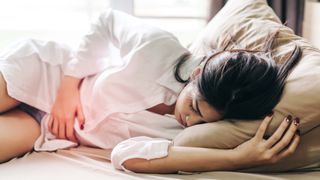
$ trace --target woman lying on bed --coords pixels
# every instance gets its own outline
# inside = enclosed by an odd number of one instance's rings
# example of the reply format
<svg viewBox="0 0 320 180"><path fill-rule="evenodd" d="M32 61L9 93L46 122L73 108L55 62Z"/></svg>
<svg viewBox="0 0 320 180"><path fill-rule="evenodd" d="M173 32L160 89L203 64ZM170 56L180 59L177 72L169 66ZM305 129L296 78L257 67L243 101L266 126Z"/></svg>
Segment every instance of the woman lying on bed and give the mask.
<svg viewBox="0 0 320 180"><path fill-rule="evenodd" d="M84 145L108 149L113 149L111 159L115 168L137 172L174 173L178 171L196 171L229 170L276 162L294 152L299 142L299 136L297 132L299 121L288 116L273 135L265 141L264 134L272 118L270 114L280 99L284 85L284 81L290 71L298 61L300 49L296 47L289 60L281 66L275 65L272 59L263 53L243 50L232 50L209 54L207 57L197 57L190 54L172 34L146 24L136 18L120 12L108 10L93 25L91 30L83 39L78 49L74 51L59 43L27 40L11 46L0 57L0 144L0 161L3 162L28 152L33 148L39 151L47 151ZM234 149L226 150L174 146L171 141L183 128L201 123L215 122L223 118L239 118L254 119L267 116L258 130L255 137Z"/></svg>

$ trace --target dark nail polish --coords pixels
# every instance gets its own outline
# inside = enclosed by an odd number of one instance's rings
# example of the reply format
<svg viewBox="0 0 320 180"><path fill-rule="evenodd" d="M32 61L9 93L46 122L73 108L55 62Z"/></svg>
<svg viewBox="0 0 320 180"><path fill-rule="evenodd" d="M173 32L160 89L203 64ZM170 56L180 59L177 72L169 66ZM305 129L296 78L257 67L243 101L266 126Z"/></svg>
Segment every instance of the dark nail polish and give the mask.
<svg viewBox="0 0 320 180"><path fill-rule="evenodd" d="M272 110L267 116L271 117L272 115L273 117L274 112Z"/></svg>
<svg viewBox="0 0 320 180"><path fill-rule="evenodd" d="M84 129L84 125L82 123L80 126L81 131L82 130Z"/></svg>
<svg viewBox="0 0 320 180"><path fill-rule="evenodd" d="M294 123L295 125L299 125L300 121L300 119L298 117L294 119Z"/></svg>
<svg viewBox="0 0 320 180"><path fill-rule="evenodd" d="M286 120L286 122L289 123L291 123L291 119L290 121L287 117Z"/></svg>
<svg viewBox="0 0 320 180"><path fill-rule="evenodd" d="M291 123L292 121L292 116L290 115L289 114L286 118L286 122Z"/></svg>

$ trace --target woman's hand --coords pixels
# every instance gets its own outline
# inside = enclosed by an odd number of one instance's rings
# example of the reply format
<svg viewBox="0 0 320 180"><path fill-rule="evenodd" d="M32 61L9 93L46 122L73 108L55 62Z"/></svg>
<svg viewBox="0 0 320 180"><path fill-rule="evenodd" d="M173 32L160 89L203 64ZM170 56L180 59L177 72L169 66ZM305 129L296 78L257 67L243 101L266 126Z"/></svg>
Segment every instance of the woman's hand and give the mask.
<svg viewBox="0 0 320 180"><path fill-rule="evenodd" d="M173 146L169 146L167 156L160 158L151 159L149 160L142 158L129 158L123 162L119 162L121 158L117 158L117 153L122 154L126 154L130 157L130 146L132 146L132 141L125 146L119 149L115 148L112 156L112 162L118 167L122 166L127 169L135 172L144 173L175 173L179 171L192 172L200 172L222 170L233 170L251 167L257 165L274 163L286 157L294 152L299 142L300 137L297 133L297 129L299 125L299 121L297 120L292 123L290 117L285 119L277 130L269 139L265 140L263 137L267 128L271 121L272 117L266 117L260 126L256 134L253 138L234 149L216 149L196 147ZM119 160L118 162L113 160Z"/></svg>
<svg viewBox="0 0 320 180"><path fill-rule="evenodd" d="M85 121L82 109L80 98L79 83L80 85L81 80L70 76L65 76L61 82L61 84L54 104L52 108L51 115L48 124L49 131L59 139L67 139L72 141L77 142L74 132L74 121L77 116L78 122L79 120L80 129L83 129L84 125L84 121Z"/></svg>
<svg viewBox="0 0 320 180"><path fill-rule="evenodd" d="M246 142L238 146L235 150L238 151L240 162L242 168L265 164L270 164L275 163L284 158L294 153L297 147L300 140L299 130L297 130L299 125L299 118L295 118L292 123L290 114L289 116L285 118L278 128L271 137L266 140L264 138L265 133L267 128L272 120L272 116L267 116L262 123L259 128L256 134L253 138Z"/></svg>

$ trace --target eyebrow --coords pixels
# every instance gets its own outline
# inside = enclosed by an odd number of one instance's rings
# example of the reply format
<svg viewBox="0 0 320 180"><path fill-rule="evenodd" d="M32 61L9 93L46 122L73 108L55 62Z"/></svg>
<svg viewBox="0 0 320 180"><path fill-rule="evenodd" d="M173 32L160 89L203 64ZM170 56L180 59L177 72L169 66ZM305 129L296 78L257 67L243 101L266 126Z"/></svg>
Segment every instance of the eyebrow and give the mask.
<svg viewBox="0 0 320 180"><path fill-rule="evenodd" d="M199 113L202 118L203 118L203 116L199 108L198 101L199 100L195 100L196 108L196 109Z"/></svg>

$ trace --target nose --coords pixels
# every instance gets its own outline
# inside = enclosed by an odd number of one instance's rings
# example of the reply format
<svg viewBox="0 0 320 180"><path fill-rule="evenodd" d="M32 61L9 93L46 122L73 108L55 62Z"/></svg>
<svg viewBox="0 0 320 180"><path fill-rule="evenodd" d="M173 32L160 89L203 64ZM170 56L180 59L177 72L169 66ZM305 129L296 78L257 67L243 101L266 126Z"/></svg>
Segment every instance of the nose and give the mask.
<svg viewBox="0 0 320 180"><path fill-rule="evenodd" d="M197 116L191 115L187 115L185 118L185 119L187 126L187 127L195 125L200 123L199 118L195 117Z"/></svg>
<svg viewBox="0 0 320 180"><path fill-rule="evenodd" d="M187 127L190 126L190 115L186 115L185 118L185 124Z"/></svg>

